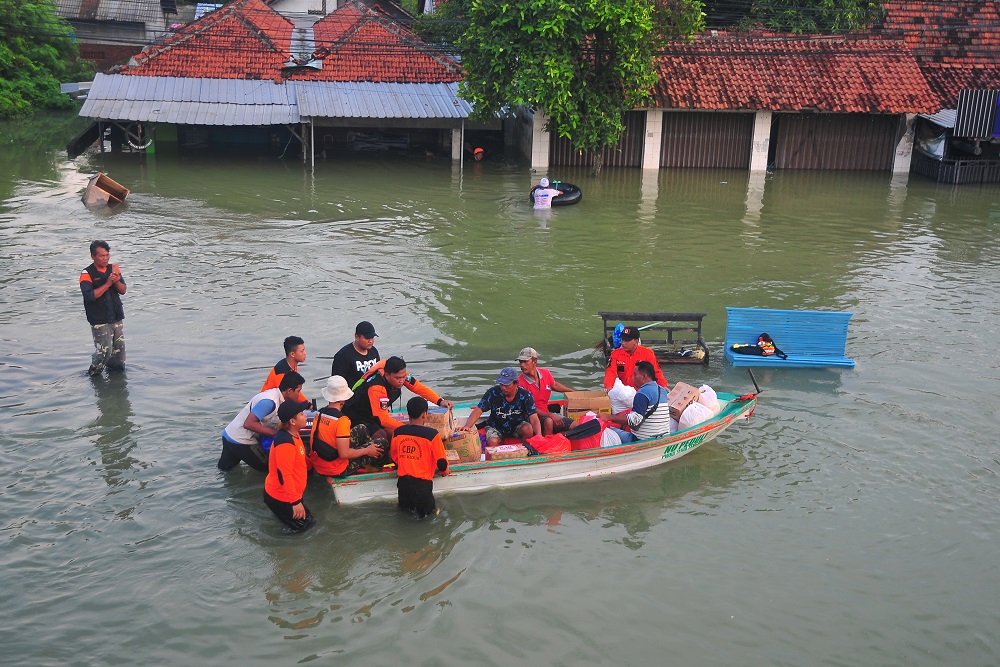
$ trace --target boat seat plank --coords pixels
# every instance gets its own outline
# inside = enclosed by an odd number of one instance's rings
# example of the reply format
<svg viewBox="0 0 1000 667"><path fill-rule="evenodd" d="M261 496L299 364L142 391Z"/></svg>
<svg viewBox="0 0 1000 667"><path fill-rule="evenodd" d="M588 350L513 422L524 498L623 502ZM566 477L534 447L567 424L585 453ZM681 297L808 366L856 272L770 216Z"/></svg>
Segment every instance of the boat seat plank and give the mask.
<svg viewBox="0 0 1000 667"><path fill-rule="evenodd" d="M843 312L747 308L727 307L727 319L724 355L734 367L802 367L809 368L832 367L854 367L856 361L846 356L846 342L848 325L853 313ZM768 333L781 351L788 355L788 359L782 359L775 355L768 357L738 354L730 349L733 344L755 344L760 333Z"/></svg>

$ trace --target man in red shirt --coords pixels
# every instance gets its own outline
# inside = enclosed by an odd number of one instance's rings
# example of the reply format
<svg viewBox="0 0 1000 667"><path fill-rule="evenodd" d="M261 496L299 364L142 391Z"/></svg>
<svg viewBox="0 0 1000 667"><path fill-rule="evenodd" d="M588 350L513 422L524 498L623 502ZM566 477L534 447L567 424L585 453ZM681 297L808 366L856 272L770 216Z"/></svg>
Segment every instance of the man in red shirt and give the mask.
<svg viewBox="0 0 1000 667"><path fill-rule="evenodd" d="M630 326L623 329L621 335L621 346L612 352L605 374L604 383L605 392L609 391L614 385L616 378L620 378L623 384L639 388L635 383L633 377L636 361L649 361L653 366L655 371L657 384L665 388L669 386L661 370L653 350L640 344L640 335L637 328Z"/></svg>
<svg viewBox="0 0 1000 667"><path fill-rule="evenodd" d="M521 350L517 359L521 372L518 378L517 384L529 392L534 400L537 415L541 423L543 435L550 435L555 432L565 430L574 421L549 411L549 402L552 391L565 392L573 390L554 379L550 371L538 366L538 353L534 348L526 347Z"/></svg>

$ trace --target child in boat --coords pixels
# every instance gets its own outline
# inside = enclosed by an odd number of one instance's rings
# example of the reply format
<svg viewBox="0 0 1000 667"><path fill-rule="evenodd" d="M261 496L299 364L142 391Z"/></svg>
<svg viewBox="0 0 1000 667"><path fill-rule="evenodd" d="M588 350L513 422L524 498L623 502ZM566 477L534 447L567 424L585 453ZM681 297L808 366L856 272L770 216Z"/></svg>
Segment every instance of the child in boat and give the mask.
<svg viewBox="0 0 1000 667"><path fill-rule="evenodd" d="M416 396L407 401L408 424L395 428L390 450L392 460L396 462L399 476L397 483L399 509L412 511L419 519L435 512L436 508L433 492L433 478L436 472L442 475L448 474L448 464L442 440L438 431L426 425L428 406L427 399Z"/></svg>
<svg viewBox="0 0 1000 667"><path fill-rule="evenodd" d="M309 402L290 400L282 403L278 409L280 428L275 435L268 460L269 471L264 484L263 498L266 505L285 525L285 532L296 533L305 531L315 523L315 519L302 500L308 473L305 447L299 431L306 426L307 419L304 411L310 408Z"/></svg>

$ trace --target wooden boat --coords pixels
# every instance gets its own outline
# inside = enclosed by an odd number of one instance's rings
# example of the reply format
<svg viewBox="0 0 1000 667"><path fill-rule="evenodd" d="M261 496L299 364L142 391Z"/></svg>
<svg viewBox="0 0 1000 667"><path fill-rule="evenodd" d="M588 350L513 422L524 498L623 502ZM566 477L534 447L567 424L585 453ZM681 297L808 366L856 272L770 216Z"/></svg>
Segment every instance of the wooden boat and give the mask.
<svg viewBox="0 0 1000 667"><path fill-rule="evenodd" d="M689 429L650 440L634 442L611 447L590 449L554 454L543 454L525 458L452 464L449 475L434 477L434 494L479 491L496 487L509 487L584 479L648 468L680 458L706 442L711 441L738 419L749 419L756 405L756 394L743 397L719 392L718 397L723 408L718 416ZM338 504L350 504L374 500L397 500L395 470L349 476L345 478L328 478ZM463 423L474 403L456 404L456 423Z"/></svg>

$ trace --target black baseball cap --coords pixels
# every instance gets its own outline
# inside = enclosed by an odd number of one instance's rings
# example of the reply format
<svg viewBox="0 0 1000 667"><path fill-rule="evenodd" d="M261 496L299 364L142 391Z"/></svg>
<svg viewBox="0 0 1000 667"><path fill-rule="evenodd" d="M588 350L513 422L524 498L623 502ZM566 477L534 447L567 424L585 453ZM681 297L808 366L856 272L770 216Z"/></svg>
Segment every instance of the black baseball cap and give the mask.
<svg viewBox="0 0 1000 667"><path fill-rule="evenodd" d="M636 340L640 338L640 335L638 329L630 326L623 329L620 337L622 341L632 340Z"/></svg>
<svg viewBox="0 0 1000 667"><path fill-rule="evenodd" d="M278 409L278 418L282 423L286 423L299 413L311 408L311 403L307 401L298 401L292 400L282 402Z"/></svg>
<svg viewBox="0 0 1000 667"><path fill-rule="evenodd" d="M361 321L356 327L355 335L360 335L366 338L373 338L378 336L374 327L370 321Z"/></svg>

